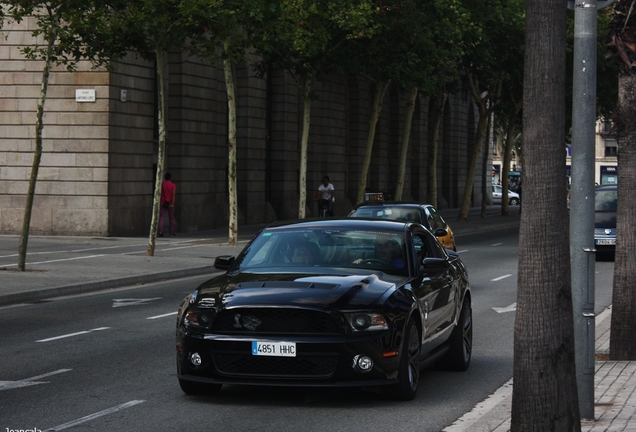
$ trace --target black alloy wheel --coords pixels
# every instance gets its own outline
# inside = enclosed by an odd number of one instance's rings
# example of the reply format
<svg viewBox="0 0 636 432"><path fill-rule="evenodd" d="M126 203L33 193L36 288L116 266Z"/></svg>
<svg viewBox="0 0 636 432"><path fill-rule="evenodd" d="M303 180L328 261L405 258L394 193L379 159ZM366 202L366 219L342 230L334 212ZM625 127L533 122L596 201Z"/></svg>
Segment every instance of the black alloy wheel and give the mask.
<svg viewBox="0 0 636 432"><path fill-rule="evenodd" d="M436 366L441 369L456 371L466 371L470 364L472 353L473 335L472 309L469 299L465 298L463 304L457 326L454 330L449 342L450 350L443 358L436 362Z"/></svg>
<svg viewBox="0 0 636 432"><path fill-rule="evenodd" d="M396 400L407 401L414 399L416 395L419 383L420 370L421 339L419 330L414 319L411 318L408 323L403 345L398 374L398 383L390 387L388 393L389 397Z"/></svg>

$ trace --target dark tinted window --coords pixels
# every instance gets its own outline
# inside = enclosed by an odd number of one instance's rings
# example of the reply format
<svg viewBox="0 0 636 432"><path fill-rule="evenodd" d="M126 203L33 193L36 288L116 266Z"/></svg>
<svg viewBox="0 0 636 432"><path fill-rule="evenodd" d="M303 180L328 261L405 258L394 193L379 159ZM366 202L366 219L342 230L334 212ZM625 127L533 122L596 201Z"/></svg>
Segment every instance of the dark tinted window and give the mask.
<svg viewBox="0 0 636 432"><path fill-rule="evenodd" d="M617 190L597 190L595 194L595 212L617 212Z"/></svg>

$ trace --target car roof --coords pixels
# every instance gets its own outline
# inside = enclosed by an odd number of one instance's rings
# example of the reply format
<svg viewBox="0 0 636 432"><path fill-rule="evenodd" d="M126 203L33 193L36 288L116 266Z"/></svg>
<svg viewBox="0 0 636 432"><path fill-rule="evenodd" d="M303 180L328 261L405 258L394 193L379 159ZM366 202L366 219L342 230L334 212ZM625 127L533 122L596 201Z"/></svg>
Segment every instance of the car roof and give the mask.
<svg viewBox="0 0 636 432"><path fill-rule="evenodd" d="M596 186L595 190L617 190L617 185L613 184L615 185L604 185Z"/></svg>
<svg viewBox="0 0 636 432"><path fill-rule="evenodd" d="M420 225L408 222L404 222L384 219L358 218L343 218L339 219L319 219L275 222L263 229L268 231L277 230L286 230L290 228L303 228L314 229L318 228L329 229L345 229L376 230L388 231L403 232L411 225Z"/></svg>
<svg viewBox="0 0 636 432"><path fill-rule="evenodd" d="M379 206L402 207L416 207L425 206L429 207L433 205L430 204L417 202L393 201L366 201L356 206L356 209L363 207Z"/></svg>

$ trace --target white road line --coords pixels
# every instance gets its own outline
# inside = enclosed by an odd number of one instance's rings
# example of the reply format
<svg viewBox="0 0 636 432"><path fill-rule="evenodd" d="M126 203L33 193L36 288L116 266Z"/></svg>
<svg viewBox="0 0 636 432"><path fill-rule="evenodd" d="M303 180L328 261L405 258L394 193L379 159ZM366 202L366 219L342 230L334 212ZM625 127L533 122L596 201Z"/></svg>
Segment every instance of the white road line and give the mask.
<svg viewBox="0 0 636 432"><path fill-rule="evenodd" d="M468 250L460 250L456 252L459 253L457 254L468 252Z"/></svg>
<svg viewBox="0 0 636 432"><path fill-rule="evenodd" d="M51 263L69 261L91 258L101 257L106 256L103 254L101 255L95 255L79 257L75 257L71 258L54 260L50 260L39 262L27 262L26 265L48 264ZM2 265L1 264L0 268L10 267L13 266L17 266L17 263L14 264Z"/></svg>
<svg viewBox="0 0 636 432"><path fill-rule="evenodd" d="M146 319L150 320L162 318L172 316L177 315L178 312L175 312L177 311L169 313L160 315L149 317Z"/></svg>
<svg viewBox="0 0 636 432"><path fill-rule="evenodd" d="M145 402L145 400L133 400L126 403L83 417L61 425L59 425L49 429L46 429L45 432L52 432L59 431L70 428L106 415L112 414L116 412Z"/></svg>
<svg viewBox="0 0 636 432"><path fill-rule="evenodd" d="M498 313L503 313L512 312L516 311L517 305L517 303L516 302L504 308L492 307L493 311L494 310Z"/></svg>
<svg viewBox="0 0 636 432"><path fill-rule="evenodd" d="M140 305L144 305L151 301L163 299L162 297L157 297L153 298L131 298L117 299L113 299L113 303L112 308L130 306Z"/></svg>
<svg viewBox="0 0 636 432"><path fill-rule="evenodd" d="M490 245L493 247L504 245L503 244L503 243L496 243L494 244Z"/></svg>
<svg viewBox="0 0 636 432"><path fill-rule="evenodd" d="M55 371L32 377L21 380L15 381L0 381L0 391L3 390L25 387L35 385L44 384L47 382L39 382L36 380L43 378L62 373L69 371L73 369L62 369Z"/></svg>
<svg viewBox="0 0 636 432"><path fill-rule="evenodd" d="M508 275L504 275L494 279L492 279L490 280L494 282L499 281L512 276L511 274L506 274Z"/></svg>
<svg viewBox="0 0 636 432"><path fill-rule="evenodd" d="M35 341L37 342L47 342L60 339L71 337L83 334L87 334L92 332L105 330L111 328L109 327L99 327L101 328L90 329L92 330L78 332L59 336L54 337L40 340Z"/></svg>

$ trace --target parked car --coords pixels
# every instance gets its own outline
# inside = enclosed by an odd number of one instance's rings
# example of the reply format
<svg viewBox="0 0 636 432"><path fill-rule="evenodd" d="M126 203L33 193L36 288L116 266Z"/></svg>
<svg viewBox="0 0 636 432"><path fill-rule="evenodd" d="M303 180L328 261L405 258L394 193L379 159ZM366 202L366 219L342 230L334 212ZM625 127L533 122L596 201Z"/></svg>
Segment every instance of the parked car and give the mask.
<svg viewBox="0 0 636 432"><path fill-rule="evenodd" d="M262 230L237 256L216 257L215 267L227 272L204 283L185 298L179 308L176 327L177 375L182 390L189 395L218 392L224 384L282 386L377 386L383 394L399 400L409 400L415 397L419 384L421 368L433 364L445 369L463 371L468 369L471 359L473 330L470 286L466 269L457 253L444 249L431 233L420 224L378 220L351 219L324 219L272 225Z"/></svg>
<svg viewBox="0 0 636 432"><path fill-rule="evenodd" d="M450 227L435 207L429 204L413 202L375 201L370 201L358 205L354 210L349 213L348 217L365 218L384 219L402 221L409 221L419 223L425 226L429 231L435 235L440 243L447 249L456 251L456 246L453 233Z"/></svg>
<svg viewBox="0 0 636 432"><path fill-rule="evenodd" d="M595 190L595 228L594 235L595 247L598 252L614 252L616 243L616 223L617 201L617 185L605 185L601 186L597 186Z"/></svg>
<svg viewBox="0 0 636 432"><path fill-rule="evenodd" d="M502 186L494 184L492 186L492 194L493 204L501 204L502 200L503 192ZM508 201L509 205L519 205L521 199L519 194L513 191L508 190Z"/></svg>

